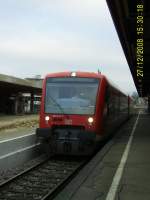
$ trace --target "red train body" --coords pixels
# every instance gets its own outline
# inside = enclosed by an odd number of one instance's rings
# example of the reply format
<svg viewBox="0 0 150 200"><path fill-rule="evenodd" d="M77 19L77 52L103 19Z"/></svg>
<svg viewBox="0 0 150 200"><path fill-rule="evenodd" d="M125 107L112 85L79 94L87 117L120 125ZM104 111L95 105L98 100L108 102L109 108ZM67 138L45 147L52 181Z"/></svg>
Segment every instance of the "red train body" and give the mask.
<svg viewBox="0 0 150 200"><path fill-rule="evenodd" d="M41 105L40 118L40 125L36 132L37 136L43 138L46 142L46 143L54 153L62 154L66 154L85 155L91 154L95 149L101 140L105 138L110 134L124 121L128 118L129 114L129 97L124 94L112 84L109 81L105 76L99 73L81 72L64 72L58 73L48 74L45 78L43 84L43 89Z"/></svg>

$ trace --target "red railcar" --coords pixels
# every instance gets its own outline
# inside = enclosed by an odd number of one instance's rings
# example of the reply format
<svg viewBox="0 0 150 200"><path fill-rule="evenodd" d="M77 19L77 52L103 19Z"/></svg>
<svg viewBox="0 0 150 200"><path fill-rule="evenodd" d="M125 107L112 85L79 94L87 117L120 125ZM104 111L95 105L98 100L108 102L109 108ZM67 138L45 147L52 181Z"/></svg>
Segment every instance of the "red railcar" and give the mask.
<svg viewBox="0 0 150 200"><path fill-rule="evenodd" d="M43 84L43 89L41 105L40 118L40 125L36 132L37 136L44 139L46 143L54 153L62 154L66 154L87 155L92 153L95 149L101 140L105 138L114 131L114 129L127 119L129 115L129 98L124 94L117 88L111 84L109 80L103 75L99 73L81 72L63 72L59 73L48 74L45 78Z"/></svg>

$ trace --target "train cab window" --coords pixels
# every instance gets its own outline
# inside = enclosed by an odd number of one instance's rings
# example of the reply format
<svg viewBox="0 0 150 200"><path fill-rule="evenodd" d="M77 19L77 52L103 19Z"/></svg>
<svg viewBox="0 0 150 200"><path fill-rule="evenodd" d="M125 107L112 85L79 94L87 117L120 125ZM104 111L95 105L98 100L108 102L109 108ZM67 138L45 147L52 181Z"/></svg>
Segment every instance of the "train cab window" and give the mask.
<svg viewBox="0 0 150 200"><path fill-rule="evenodd" d="M48 113L56 113L61 114L59 113L68 114L94 114L95 110L98 87L100 83L100 80L95 78L79 78L72 77L68 78L48 78L46 85L46 89L45 108L45 112Z"/></svg>

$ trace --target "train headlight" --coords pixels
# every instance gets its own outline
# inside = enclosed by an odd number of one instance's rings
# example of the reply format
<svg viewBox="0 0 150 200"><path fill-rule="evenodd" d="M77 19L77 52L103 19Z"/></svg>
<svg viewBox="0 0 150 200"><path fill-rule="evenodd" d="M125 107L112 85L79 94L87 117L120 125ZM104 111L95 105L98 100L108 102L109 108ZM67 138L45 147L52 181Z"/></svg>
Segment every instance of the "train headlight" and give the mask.
<svg viewBox="0 0 150 200"><path fill-rule="evenodd" d="M88 120L89 123L93 123L94 119L91 117L89 117Z"/></svg>
<svg viewBox="0 0 150 200"><path fill-rule="evenodd" d="M71 75L73 77L77 76L76 75L76 72L72 72Z"/></svg>
<svg viewBox="0 0 150 200"><path fill-rule="evenodd" d="M45 120L48 121L49 121L50 117L49 116L45 116Z"/></svg>

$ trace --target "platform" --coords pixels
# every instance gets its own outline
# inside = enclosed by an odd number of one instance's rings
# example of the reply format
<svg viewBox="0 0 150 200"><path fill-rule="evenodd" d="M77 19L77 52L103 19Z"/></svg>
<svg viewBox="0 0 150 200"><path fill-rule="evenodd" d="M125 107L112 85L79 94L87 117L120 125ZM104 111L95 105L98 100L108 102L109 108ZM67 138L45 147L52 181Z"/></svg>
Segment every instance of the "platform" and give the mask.
<svg viewBox="0 0 150 200"><path fill-rule="evenodd" d="M132 199L141 200L149 200L150 198L150 136L150 116L147 114L140 114L140 115L133 117L123 126L112 140L91 160L89 164L82 169L79 173L70 183L54 200L63 200L61 199L70 200L84 200L82 199L91 200L134 200Z"/></svg>
<svg viewBox="0 0 150 200"><path fill-rule="evenodd" d="M0 141L9 139L18 137L29 134L34 133L37 126L38 128L39 116L34 114L30 115L6 115L0 116Z"/></svg>

